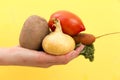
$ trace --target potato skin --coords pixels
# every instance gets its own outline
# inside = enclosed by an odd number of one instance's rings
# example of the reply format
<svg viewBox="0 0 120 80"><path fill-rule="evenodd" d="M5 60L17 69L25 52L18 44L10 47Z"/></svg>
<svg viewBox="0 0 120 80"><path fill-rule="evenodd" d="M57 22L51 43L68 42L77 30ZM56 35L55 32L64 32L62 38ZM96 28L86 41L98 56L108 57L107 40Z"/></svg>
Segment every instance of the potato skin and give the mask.
<svg viewBox="0 0 120 80"><path fill-rule="evenodd" d="M27 19L23 25L20 35L19 40L20 46L26 48L34 50L42 50L42 41L47 34L49 34L49 29L47 21L43 18L39 16L35 15L30 16L28 19Z"/></svg>

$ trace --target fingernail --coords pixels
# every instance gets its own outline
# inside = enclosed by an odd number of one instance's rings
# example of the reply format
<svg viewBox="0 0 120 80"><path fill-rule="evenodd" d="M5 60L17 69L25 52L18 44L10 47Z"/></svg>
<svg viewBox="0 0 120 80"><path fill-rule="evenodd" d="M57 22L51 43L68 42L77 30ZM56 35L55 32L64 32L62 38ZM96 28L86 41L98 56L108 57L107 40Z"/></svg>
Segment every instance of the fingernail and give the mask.
<svg viewBox="0 0 120 80"><path fill-rule="evenodd" d="M80 52L84 49L85 45L82 45L82 44L75 50L79 52Z"/></svg>

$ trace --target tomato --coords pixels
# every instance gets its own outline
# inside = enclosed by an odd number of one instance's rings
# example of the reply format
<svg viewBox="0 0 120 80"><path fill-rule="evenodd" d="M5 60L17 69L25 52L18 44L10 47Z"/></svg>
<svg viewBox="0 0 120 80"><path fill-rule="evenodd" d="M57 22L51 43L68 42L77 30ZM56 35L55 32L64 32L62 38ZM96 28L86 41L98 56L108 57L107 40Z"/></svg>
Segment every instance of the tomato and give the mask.
<svg viewBox="0 0 120 80"><path fill-rule="evenodd" d="M52 14L50 17L48 24L52 31L56 30L54 29L56 28L52 25L54 24L53 18L55 18L59 19L62 27L62 31L67 34L72 36L76 35L82 31L86 30L85 29L85 28L80 18L76 15L68 11L60 10L62 11L58 11Z"/></svg>

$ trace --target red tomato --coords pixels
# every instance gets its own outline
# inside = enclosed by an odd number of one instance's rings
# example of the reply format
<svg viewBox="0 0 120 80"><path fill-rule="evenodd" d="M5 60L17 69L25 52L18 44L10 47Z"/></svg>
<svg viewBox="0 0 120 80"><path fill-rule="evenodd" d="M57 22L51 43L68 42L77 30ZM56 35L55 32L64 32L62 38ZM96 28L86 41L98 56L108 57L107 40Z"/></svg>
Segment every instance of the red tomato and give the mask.
<svg viewBox="0 0 120 80"><path fill-rule="evenodd" d="M54 13L50 16L50 20L49 20L48 24L52 31L56 30L54 29L56 28L52 25L54 24L53 18L55 18L59 19L62 27L62 30L63 32L72 36L76 35L80 32L85 30L85 28L80 18L76 15L70 12L62 10L63 11L59 11Z"/></svg>

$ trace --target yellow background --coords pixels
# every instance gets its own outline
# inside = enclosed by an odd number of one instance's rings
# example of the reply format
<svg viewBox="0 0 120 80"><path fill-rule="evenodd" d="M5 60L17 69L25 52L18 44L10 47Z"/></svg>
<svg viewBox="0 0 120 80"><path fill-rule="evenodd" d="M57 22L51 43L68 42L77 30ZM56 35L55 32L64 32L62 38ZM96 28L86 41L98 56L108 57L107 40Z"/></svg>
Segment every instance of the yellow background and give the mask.
<svg viewBox="0 0 120 80"><path fill-rule="evenodd" d="M93 34L96 36L106 33L117 32L115 31L120 31L120 0L1 0L0 3L0 47L8 47L15 46L19 44L19 40L18 42L20 32L23 24L24 22L29 16L34 15L38 15L43 17L47 19L48 20L50 15L54 12L58 10L67 10L71 11L79 16L82 20L86 27L86 31L85 32ZM120 80L120 48L119 50L120 44L120 34L116 34L116 35L107 36L102 38L100 38L94 43L95 47L95 59L92 63L87 60L82 56L80 56L72 61L66 65L54 66L46 69L42 68L30 67L10 66L0 66L0 80Z"/></svg>

